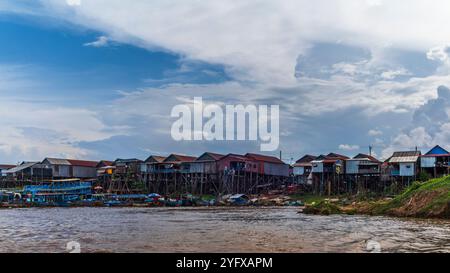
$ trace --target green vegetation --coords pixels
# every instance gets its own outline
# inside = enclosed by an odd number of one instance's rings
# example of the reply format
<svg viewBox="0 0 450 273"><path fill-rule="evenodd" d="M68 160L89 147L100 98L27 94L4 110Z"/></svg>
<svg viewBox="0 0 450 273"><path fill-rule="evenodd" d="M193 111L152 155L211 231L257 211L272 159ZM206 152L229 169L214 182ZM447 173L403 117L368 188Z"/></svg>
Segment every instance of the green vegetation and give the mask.
<svg viewBox="0 0 450 273"><path fill-rule="evenodd" d="M325 215L340 214L343 212L341 208L337 205L328 201L324 200L321 201L315 204L314 202L303 210L303 213L308 214Z"/></svg>
<svg viewBox="0 0 450 273"><path fill-rule="evenodd" d="M392 200L387 202L380 202L373 204L372 211L373 214L384 214L396 216L415 217L427 217L450 218L450 210L449 206L450 202L450 176L446 176L448 177L433 179L423 183L419 182L414 183L401 194L397 196Z"/></svg>
<svg viewBox="0 0 450 273"><path fill-rule="evenodd" d="M421 172L419 175L418 180L422 182L425 182L431 179L431 176L426 172Z"/></svg>
<svg viewBox="0 0 450 273"><path fill-rule="evenodd" d="M390 199L364 195L331 199L324 199L324 197L312 196L299 196L298 198L304 201L307 205L303 212L309 214L318 214L322 215L339 214L354 214L387 215L401 217L438 218L450 219L450 176L429 180L425 182L416 182L394 198Z"/></svg>
<svg viewBox="0 0 450 273"><path fill-rule="evenodd" d="M201 198L199 199L206 201L216 200L216 197L213 195L203 195L199 197Z"/></svg>

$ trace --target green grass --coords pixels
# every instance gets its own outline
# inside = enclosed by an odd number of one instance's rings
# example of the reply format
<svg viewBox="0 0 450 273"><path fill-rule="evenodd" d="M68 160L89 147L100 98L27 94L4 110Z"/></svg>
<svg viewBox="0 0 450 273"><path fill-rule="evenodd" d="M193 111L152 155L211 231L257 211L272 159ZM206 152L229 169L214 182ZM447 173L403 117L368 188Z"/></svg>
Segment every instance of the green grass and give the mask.
<svg viewBox="0 0 450 273"><path fill-rule="evenodd" d="M308 214L329 215L341 214L342 212L341 208L335 204L329 202L324 200L314 203L314 205L307 206L303 211L304 213Z"/></svg>
<svg viewBox="0 0 450 273"><path fill-rule="evenodd" d="M434 179L422 183L416 181L401 194L397 196L392 200L388 202L376 204L373 209L373 214L385 214L391 212L393 210L409 204L413 198L426 198L430 196L434 196L425 205L419 206L412 212L416 216L425 216L432 215L439 212L447 207L450 201L450 176Z"/></svg>
<svg viewBox="0 0 450 273"><path fill-rule="evenodd" d="M217 198L213 195L203 195L199 197L201 198L200 199L204 200L205 201L209 201L214 200Z"/></svg>

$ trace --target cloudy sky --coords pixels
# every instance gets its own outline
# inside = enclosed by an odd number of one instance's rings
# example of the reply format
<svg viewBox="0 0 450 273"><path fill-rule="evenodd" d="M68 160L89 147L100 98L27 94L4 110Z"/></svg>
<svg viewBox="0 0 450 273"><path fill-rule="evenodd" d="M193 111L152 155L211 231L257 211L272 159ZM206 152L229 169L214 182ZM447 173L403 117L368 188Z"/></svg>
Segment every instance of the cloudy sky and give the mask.
<svg viewBox="0 0 450 273"><path fill-rule="evenodd" d="M297 159L306 153L319 154L333 151L351 156L368 150L370 144L381 159L396 150L406 150L418 147L424 151L437 144L450 148L450 76L450 23L448 19L449 1L401 0L286 0L282 1L258 0L201 1L187 0L124 1L120 0L1 0L0 8L0 163L13 163L23 160L40 160L46 156L97 159L114 159L118 157L136 157L144 159L151 154L180 153L198 155L203 151L228 152L259 152L259 142L174 142L170 136L172 106L201 95L206 102L229 104L280 104L281 130L280 146L285 160Z"/></svg>

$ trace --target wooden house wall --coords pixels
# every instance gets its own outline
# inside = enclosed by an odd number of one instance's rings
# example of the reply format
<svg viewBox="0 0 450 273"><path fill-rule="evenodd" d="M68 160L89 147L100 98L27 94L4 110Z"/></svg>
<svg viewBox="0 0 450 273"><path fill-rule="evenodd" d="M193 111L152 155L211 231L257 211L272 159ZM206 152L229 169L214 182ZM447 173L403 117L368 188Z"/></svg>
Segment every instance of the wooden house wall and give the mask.
<svg viewBox="0 0 450 273"><path fill-rule="evenodd" d="M72 171L73 173L72 177L79 178L91 178L96 177L97 173L97 169L93 167L77 166L72 166Z"/></svg>
<svg viewBox="0 0 450 273"><path fill-rule="evenodd" d="M289 165L285 164L278 164L266 162L260 165L264 165L263 174L269 175L280 176L289 176Z"/></svg>
<svg viewBox="0 0 450 273"><path fill-rule="evenodd" d="M71 177L71 166L67 165L51 165L52 169L53 177L58 177L67 178Z"/></svg>
<svg viewBox="0 0 450 273"><path fill-rule="evenodd" d="M52 176L52 172L51 168L46 168L43 166L38 166L40 167L36 167L28 168L27 170L29 169L31 173L32 176L39 177L49 178Z"/></svg>
<svg viewBox="0 0 450 273"><path fill-rule="evenodd" d="M217 161L217 170L218 172L222 172L226 170L232 170L231 166L233 162L239 162L239 163L244 165L245 167L245 171L248 172L258 173L261 172L261 168L259 167L259 163L251 160L243 160L238 158L232 157L225 157Z"/></svg>
<svg viewBox="0 0 450 273"><path fill-rule="evenodd" d="M156 163L148 164L147 162L146 167L146 172L149 173L155 173L159 170L163 169L165 167L160 163Z"/></svg>
<svg viewBox="0 0 450 273"><path fill-rule="evenodd" d="M217 163L214 161L205 161L203 162L191 162L190 165L190 173L203 173L212 174L217 173Z"/></svg>
<svg viewBox="0 0 450 273"><path fill-rule="evenodd" d="M126 174L127 172L132 173L139 173L141 170L141 163L137 162L128 162L124 163L122 162L116 164L116 173L119 174Z"/></svg>

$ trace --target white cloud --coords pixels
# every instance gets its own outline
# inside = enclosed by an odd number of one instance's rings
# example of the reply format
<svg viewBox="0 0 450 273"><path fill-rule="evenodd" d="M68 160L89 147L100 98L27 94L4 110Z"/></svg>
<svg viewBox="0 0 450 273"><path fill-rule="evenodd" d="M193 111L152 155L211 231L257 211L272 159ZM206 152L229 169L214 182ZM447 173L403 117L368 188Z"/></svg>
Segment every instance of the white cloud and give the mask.
<svg viewBox="0 0 450 273"><path fill-rule="evenodd" d="M434 47L429 50L426 55L429 60L439 61L444 62L448 62L449 58L448 53L448 47L446 46L437 46L439 47Z"/></svg>
<svg viewBox="0 0 450 273"><path fill-rule="evenodd" d="M224 65L227 73L237 81L254 84L252 93L262 97L265 91L280 87L289 87L296 93L303 92L302 97L306 97L305 112L333 111L356 106L365 107L368 114L374 115L384 112L407 112L420 106L430 99L436 86L449 83L450 79L446 75L424 78L412 78L405 82L392 82L397 76L410 75L406 69L399 67L379 72L380 80L372 76L372 82L359 76L369 77L378 72L375 68L383 61L383 51L387 44L400 49L425 51L437 44L450 44L450 29L445 10L450 9L450 2L441 0L432 5L423 0L409 1L407 13L401 0L385 1L338 0L334 1L261 1L245 3L235 0L222 2L210 1L141 1L130 3L117 0L94 0L85 2L75 10L59 1L50 0L41 2L53 16L58 16L86 27L102 31L107 34L90 45L102 45L112 40L129 43L150 49L162 49L181 54L188 60L194 59ZM298 55L304 53L317 41L361 46L372 49L372 60L354 63L337 63L332 68L343 73L325 81L303 78L294 78ZM411 90L406 94L403 89Z"/></svg>
<svg viewBox="0 0 450 273"><path fill-rule="evenodd" d="M52 13L90 28L96 28L106 32L115 38L150 48L157 47L183 54L188 58L223 64L236 79L251 80L275 84L291 84L295 82L294 71L297 57L307 49L313 41L334 42L339 41L345 44L361 45L370 48L382 48L388 45L392 47L425 51L437 44L450 44L450 30L447 12L450 8L450 2L443 0L435 0L432 6L425 0L409 1L407 10L402 0L382 1L338 0L333 1L323 0L314 1L302 0L276 2L272 1L264 1L244 2L236 0L224 1L141 1L130 3L119 0L95 0L83 2L75 12L61 0L41 1Z"/></svg>
<svg viewBox="0 0 450 273"><path fill-rule="evenodd" d="M432 144L433 139L428 133L424 127L419 127L412 129L410 132L401 134L396 137L393 142L393 146L394 145L398 147L402 147L404 149L408 149L410 150L415 148L416 147L430 147Z"/></svg>
<svg viewBox="0 0 450 273"><path fill-rule="evenodd" d="M346 74L352 76L354 76L361 73L365 74L366 70L361 68L366 64L366 62L352 63L346 63L340 62L342 63L337 63L333 65L333 68L332 73L341 73Z"/></svg>
<svg viewBox="0 0 450 273"><path fill-rule="evenodd" d="M358 150L361 148L357 145L342 144L338 146L340 150L349 151L353 151Z"/></svg>
<svg viewBox="0 0 450 273"><path fill-rule="evenodd" d="M388 80L392 80L400 76L407 76L412 74L407 70L403 68L401 68L397 70L389 70L382 73L381 76L384 79Z"/></svg>
<svg viewBox="0 0 450 273"><path fill-rule="evenodd" d="M379 136L383 135L383 132L381 130L373 129L371 130L369 130L368 135L373 137L375 136Z"/></svg>
<svg viewBox="0 0 450 273"><path fill-rule="evenodd" d="M450 89L444 86L438 87L437 98L430 100L415 111L411 123L403 128L403 131L394 137L388 147L384 149L383 154L385 156L389 156L394 150L413 150L416 146L420 149L428 149L438 144L444 146L450 146L450 95Z"/></svg>
<svg viewBox="0 0 450 273"><path fill-rule="evenodd" d="M374 6L374 7L378 6L382 6L383 4L382 0L366 0L367 4L370 6Z"/></svg>
<svg viewBox="0 0 450 273"><path fill-rule="evenodd" d="M81 4L81 0L66 0L66 3L70 6L80 6Z"/></svg>
<svg viewBox="0 0 450 273"><path fill-rule="evenodd" d="M433 137L429 135L425 128L421 127L417 127L407 132L399 134L392 140L391 144L382 151L382 155L383 159L390 157L396 151L412 151L418 148L418 149L430 147L433 145Z"/></svg>
<svg viewBox="0 0 450 273"><path fill-rule="evenodd" d="M446 75L450 74L450 56L449 58L450 47L447 45L443 45L445 46L440 46L431 48L427 53L427 59L435 61L440 62L440 66L438 68L436 72L437 74Z"/></svg>
<svg viewBox="0 0 450 273"><path fill-rule="evenodd" d="M168 133L167 108L175 104L177 99L192 99L193 95L200 93L212 100L243 103L257 101L280 101L283 114L292 120L298 118L299 112L310 117L352 108L360 109L370 117L386 112L399 113L409 113L437 97L435 90L438 85L450 85L450 78L447 72L422 78L413 77L400 82L392 81L401 76L409 75L409 71L400 66L385 67L383 52L390 48L418 51L427 54L429 59L445 63L448 59L445 47L433 48L437 45L450 45L450 23L448 19L449 1L435 0L431 6L426 0L409 1L407 10L404 1L358 0L311 0L263 1L245 2L236 0L224 1L173 1L169 0L141 1L99 0L85 1L74 9L64 1L49 0L41 2L50 16L60 18L106 34L88 45L102 46L114 41L128 43L149 49L155 49L178 53L186 60L197 60L223 65L233 82L215 85L170 85L162 88L130 93L111 105L109 111L111 124L127 124L133 115L146 116L141 122L151 124L152 133ZM298 55L305 53L317 42L334 43L359 46L371 49L372 59L361 62L341 62L331 66L333 74L329 79L295 77ZM56 142L63 143L66 137L72 141L93 141L109 136L101 121L83 111L82 116L88 120L87 127L93 131L91 137L83 136L64 125L59 129L54 122L49 129L66 136ZM438 134L411 130L424 126L413 126L394 139L393 143L421 136L424 144L429 140L426 135ZM81 113L62 110L68 117ZM23 121L23 126L28 126L37 120ZM342 148L354 148L355 145L343 144ZM36 110L43 116L48 115L44 110ZM444 139L443 130L437 129ZM438 126L443 128L445 122Z"/></svg>
<svg viewBox="0 0 450 273"><path fill-rule="evenodd" d="M33 94L42 87L34 74L34 69L29 66L0 64L0 99L2 103L0 110L0 146L1 161L6 162L13 162L21 160L39 160L46 156L64 156L76 158L88 158L95 155L92 151L80 148L79 143L103 140L116 135L125 133L122 127L113 125L106 125L99 112L79 107L68 107L55 102L41 93L37 96Z"/></svg>
<svg viewBox="0 0 450 273"><path fill-rule="evenodd" d="M403 82L385 81L381 81L371 84L364 81L356 81L350 77L336 76L329 80L315 79L302 79L302 83L290 93L285 93L289 100L296 100L298 109L302 109L302 113L313 115L325 113L352 108L361 108L363 112L369 116L374 116L384 112L403 113L410 112L418 108L436 96L436 87L440 85L450 85L450 76L432 76L424 78L412 78Z"/></svg>
<svg viewBox="0 0 450 273"><path fill-rule="evenodd" d="M103 47L108 45L110 41L110 39L108 37L104 36L99 36L97 40L92 42L86 43L85 42L84 46L99 47Z"/></svg>
<svg viewBox="0 0 450 273"><path fill-rule="evenodd" d="M0 150L2 153L2 158L25 158L35 160L47 156L64 156L78 158L93 156L92 152L78 147L78 143L103 140L115 135L122 133L121 128L115 127L108 127L103 121L99 119L99 114L93 111L80 108L56 107L53 105L34 103L11 101L7 101L3 98L3 105L0 109L0 115L2 118L0 121Z"/></svg>

